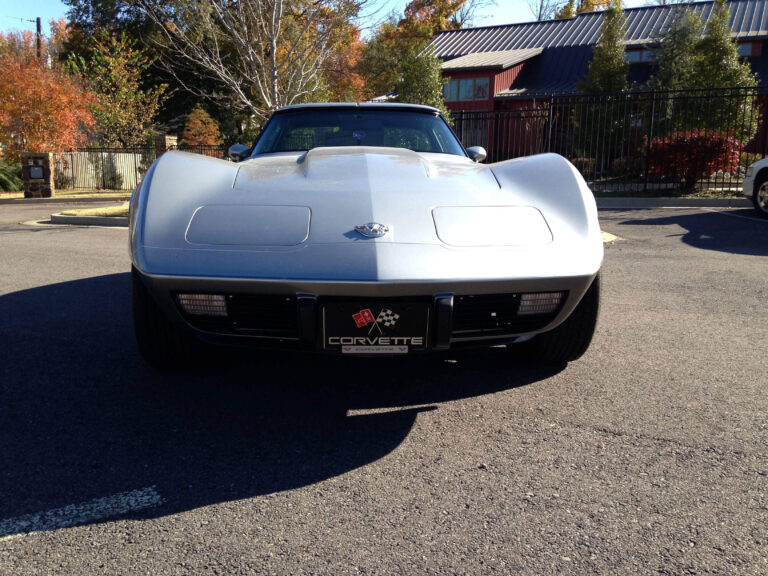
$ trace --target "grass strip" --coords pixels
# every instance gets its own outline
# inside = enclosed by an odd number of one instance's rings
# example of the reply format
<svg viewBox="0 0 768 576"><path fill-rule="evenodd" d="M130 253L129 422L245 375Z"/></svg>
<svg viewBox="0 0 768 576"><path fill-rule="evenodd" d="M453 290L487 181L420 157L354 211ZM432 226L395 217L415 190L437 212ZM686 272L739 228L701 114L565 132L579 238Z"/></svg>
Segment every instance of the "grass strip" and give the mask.
<svg viewBox="0 0 768 576"><path fill-rule="evenodd" d="M97 208L83 209L76 209L63 211L61 214L67 216L85 216L108 217L128 217L129 203L126 202L119 206L113 206Z"/></svg>

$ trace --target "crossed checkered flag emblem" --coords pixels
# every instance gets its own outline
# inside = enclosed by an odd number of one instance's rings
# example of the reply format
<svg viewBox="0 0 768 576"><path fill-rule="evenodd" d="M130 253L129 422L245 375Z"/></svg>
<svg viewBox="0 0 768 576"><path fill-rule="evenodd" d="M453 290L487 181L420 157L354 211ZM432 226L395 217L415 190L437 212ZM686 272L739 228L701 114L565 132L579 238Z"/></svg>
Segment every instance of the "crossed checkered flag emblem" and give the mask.
<svg viewBox="0 0 768 576"><path fill-rule="evenodd" d="M372 323L369 334L375 329L381 334L383 334L381 326L390 328L394 327L400 315L387 308L383 308L377 317L374 317L370 309L364 309L351 316L359 329Z"/></svg>
<svg viewBox="0 0 768 576"><path fill-rule="evenodd" d="M389 309L385 308L380 311L380 313L375 321L381 324L386 327L394 327L396 323L400 316Z"/></svg>

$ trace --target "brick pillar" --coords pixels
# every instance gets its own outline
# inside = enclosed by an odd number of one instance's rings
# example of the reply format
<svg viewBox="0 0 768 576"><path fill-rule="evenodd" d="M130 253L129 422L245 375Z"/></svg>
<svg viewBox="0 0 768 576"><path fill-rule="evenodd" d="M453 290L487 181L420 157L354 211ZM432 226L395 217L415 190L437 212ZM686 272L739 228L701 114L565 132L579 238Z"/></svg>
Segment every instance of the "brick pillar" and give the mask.
<svg viewBox="0 0 768 576"><path fill-rule="evenodd" d="M177 145L177 137L168 135L165 133L159 132L155 134L155 141L156 157L160 156L167 151L176 147Z"/></svg>
<svg viewBox="0 0 768 576"><path fill-rule="evenodd" d="M24 198L49 198L54 196L55 192L52 154L48 153L41 153L27 152L21 154L22 164L22 177L24 184Z"/></svg>
<svg viewBox="0 0 768 576"><path fill-rule="evenodd" d="M155 144L156 158L158 158L167 151L166 139L166 135L163 133L155 133Z"/></svg>

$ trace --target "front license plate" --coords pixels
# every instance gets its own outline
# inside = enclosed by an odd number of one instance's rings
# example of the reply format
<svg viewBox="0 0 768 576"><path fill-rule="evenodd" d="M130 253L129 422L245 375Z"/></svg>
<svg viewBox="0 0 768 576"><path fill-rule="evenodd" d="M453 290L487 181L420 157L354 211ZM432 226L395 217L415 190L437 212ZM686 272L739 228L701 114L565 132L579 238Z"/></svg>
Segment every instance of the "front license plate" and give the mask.
<svg viewBox="0 0 768 576"><path fill-rule="evenodd" d="M427 328L429 324L429 304L423 303L374 302L325 303L322 308L323 320L323 345L326 350L340 352L346 354L402 354L427 349Z"/></svg>

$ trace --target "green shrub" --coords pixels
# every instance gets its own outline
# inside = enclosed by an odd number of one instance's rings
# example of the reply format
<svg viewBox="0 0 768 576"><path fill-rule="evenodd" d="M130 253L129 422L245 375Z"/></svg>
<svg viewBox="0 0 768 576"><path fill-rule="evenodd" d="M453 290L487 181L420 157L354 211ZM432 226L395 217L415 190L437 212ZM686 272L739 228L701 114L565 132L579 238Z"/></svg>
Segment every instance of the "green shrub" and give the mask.
<svg viewBox="0 0 768 576"><path fill-rule="evenodd" d="M21 165L17 163L15 164L9 164L0 159L0 191L20 191L24 188L21 176Z"/></svg>
<svg viewBox="0 0 768 576"><path fill-rule="evenodd" d="M742 152L739 161L739 166L745 170L752 164L758 160L762 159L762 155L758 153Z"/></svg>
<svg viewBox="0 0 768 576"><path fill-rule="evenodd" d="M70 176L71 172L70 162L68 161L67 157L61 154L57 154L55 157L53 170L54 184L56 190L68 189L72 184L73 178Z"/></svg>
<svg viewBox="0 0 768 576"><path fill-rule="evenodd" d="M620 176L636 178L642 174L643 168L643 161L641 157L624 156L614 159L612 165L612 173L617 176Z"/></svg>
<svg viewBox="0 0 768 576"><path fill-rule="evenodd" d="M54 185L56 190L61 190L70 188L72 185L72 178L64 172L56 171L54 174Z"/></svg>
<svg viewBox="0 0 768 576"><path fill-rule="evenodd" d="M593 174L595 170L596 159L589 157L578 157L570 159L571 162L577 169L582 175L586 177Z"/></svg>
<svg viewBox="0 0 768 576"><path fill-rule="evenodd" d="M96 183L96 187L104 189L117 190L122 189L123 181L123 177L117 169L114 153L106 153L94 152L89 155L89 161L94 169Z"/></svg>

